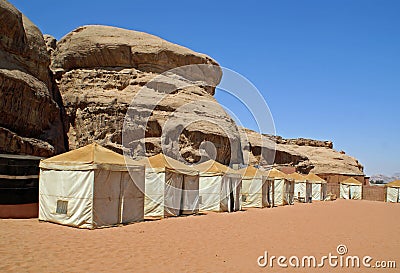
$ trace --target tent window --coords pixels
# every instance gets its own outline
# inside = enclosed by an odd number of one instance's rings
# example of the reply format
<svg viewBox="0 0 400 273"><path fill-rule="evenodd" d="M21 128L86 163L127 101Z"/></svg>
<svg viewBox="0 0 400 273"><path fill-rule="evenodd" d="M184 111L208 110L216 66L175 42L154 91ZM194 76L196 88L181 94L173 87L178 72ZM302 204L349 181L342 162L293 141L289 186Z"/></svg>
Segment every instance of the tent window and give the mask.
<svg viewBox="0 0 400 273"><path fill-rule="evenodd" d="M69 201L57 200L57 204L56 213L59 214L67 214L68 202Z"/></svg>
<svg viewBox="0 0 400 273"><path fill-rule="evenodd" d="M199 204L203 204L202 201L202 196L199 196Z"/></svg>

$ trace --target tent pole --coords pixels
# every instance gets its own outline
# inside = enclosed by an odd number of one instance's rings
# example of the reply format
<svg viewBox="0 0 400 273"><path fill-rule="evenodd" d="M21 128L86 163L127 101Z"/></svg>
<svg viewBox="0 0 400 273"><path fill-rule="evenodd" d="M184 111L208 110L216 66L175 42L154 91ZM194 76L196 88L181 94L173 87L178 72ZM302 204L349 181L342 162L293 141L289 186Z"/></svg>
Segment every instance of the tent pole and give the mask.
<svg viewBox="0 0 400 273"><path fill-rule="evenodd" d="M124 182L122 178L123 176L121 171L120 173L120 191L119 195L118 210L118 214L119 220L118 218L118 223L121 224L122 222L123 216L122 218L123 208L123 196L124 186L123 184Z"/></svg>

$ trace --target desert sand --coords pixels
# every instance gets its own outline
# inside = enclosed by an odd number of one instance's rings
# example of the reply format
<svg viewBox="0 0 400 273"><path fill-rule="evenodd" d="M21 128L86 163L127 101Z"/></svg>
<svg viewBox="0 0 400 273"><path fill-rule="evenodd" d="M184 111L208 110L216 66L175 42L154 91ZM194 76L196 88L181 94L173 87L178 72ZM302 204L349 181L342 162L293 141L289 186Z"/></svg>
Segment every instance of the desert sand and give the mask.
<svg viewBox="0 0 400 273"><path fill-rule="evenodd" d="M337 255L336 248L340 243L347 246L349 255L370 256L377 260L395 260L400 268L400 204L393 204L360 200L337 200L332 202L315 202L311 204L298 204L270 209L254 209L233 213L210 213L206 215L190 216L143 222L124 226L94 230L82 230L50 223L39 222L35 219L18 220L12 219L0 219L0 272L169 272L340 272L344 271L357 272L373 272L373 269L360 269L332 268L326 263L325 267L313 269L307 268L280 268L275 264L273 268L268 267L262 268L257 266L257 258L266 251L271 255L299 256L312 255L319 257L331 253ZM379 272L396 272L400 269L380 269Z"/></svg>

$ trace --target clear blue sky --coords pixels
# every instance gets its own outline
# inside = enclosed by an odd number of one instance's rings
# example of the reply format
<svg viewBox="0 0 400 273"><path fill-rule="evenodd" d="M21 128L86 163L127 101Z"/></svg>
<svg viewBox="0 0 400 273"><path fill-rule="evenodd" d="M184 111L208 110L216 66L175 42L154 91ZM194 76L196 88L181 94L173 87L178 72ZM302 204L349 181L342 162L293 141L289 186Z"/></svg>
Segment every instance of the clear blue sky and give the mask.
<svg viewBox="0 0 400 273"><path fill-rule="evenodd" d="M58 39L76 27L87 24L103 24L147 32L211 56L223 66L232 69L248 78L263 94L271 110L275 122L277 134L287 138L302 137L333 140L335 148L356 157L365 165L367 174L383 173L389 175L400 170L400 120L399 116L400 88L400 0L313 0L237 1L139 1L40 1L10 0L13 4L32 20L43 32L53 35ZM245 112L237 103L221 93L217 93L217 99L229 107L235 109L238 116ZM252 120L243 115L242 124L253 127Z"/></svg>

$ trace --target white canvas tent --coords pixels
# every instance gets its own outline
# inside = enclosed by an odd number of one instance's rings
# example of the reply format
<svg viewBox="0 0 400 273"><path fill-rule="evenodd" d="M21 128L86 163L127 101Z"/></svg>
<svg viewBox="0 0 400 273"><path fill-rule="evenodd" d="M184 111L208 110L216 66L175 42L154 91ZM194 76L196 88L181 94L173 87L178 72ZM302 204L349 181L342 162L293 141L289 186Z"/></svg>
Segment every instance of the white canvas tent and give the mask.
<svg viewBox="0 0 400 273"><path fill-rule="evenodd" d="M358 200L362 199L362 183L351 177L352 178L347 179L344 181L340 182L340 198L347 199L354 199Z"/></svg>
<svg viewBox="0 0 400 273"><path fill-rule="evenodd" d="M274 206L293 205L294 203L294 181L289 178L287 174L283 177L277 178L274 181Z"/></svg>
<svg viewBox="0 0 400 273"><path fill-rule="evenodd" d="M184 214L193 214L198 212L199 208L199 178L197 170L180 162L162 154L160 154L137 161L138 164L142 164L146 166L145 177L145 217L160 218L174 216L178 216Z"/></svg>
<svg viewBox="0 0 400 273"><path fill-rule="evenodd" d="M288 179L292 180L294 184L294 199L299 202L309 202L311 197L312 190L312 186L309 182L308 184L306 177L298 173L293 173L288 175Z"/></svg>
<svg viewBox="0 0 400 273"><path fill-rule="evenodd" d="M266 171L265 174L266 181L264 182L263 186L265 190L263 188L263 193L265 193L265 199L269 207L273 207L277 201L277 205L281 205L291 203L292 195L290 194L291 190L290 186L291 184L287 179L287 175L284 173L274 168L273 169ZM277 191L275 194L275 189Z"/></svg>
<svg viewBox="0 0 400 273"><path fill-rule="evenodd" d="M39 220L47 221L82 228L94 228L110 226L143 220L144 195L140 188L144 187L144 168L130 163L126 164L124 156L102 147L97 144L91 144L84 147L40 161L39 190Z"/></svg>
<svg viewBox="0 0 400 273"><path fill-rule="evenodd" d="M242 177L242 187L241 191L242 201L242 207L247 208L251 207L255 207L262 208L267 206L268 204L266 201L266 190L263 186L265 180L264 176L265 176L264 172L252 166L248 166L248 167L238 170Z"/></svg>
<svg viewBox="0 0 400 273"><path fill-rule="evenodd" d="M310 173L305 177L310 184L311 182L311 192L312 200L315 200L320 201L325 199L326 195L326 181L315 174L314 173Z"/></svg>
<svg viewBox="0 0 400 273"><path fill-rule="evenodd" d="M228 167L213 160L209 160L195 166L199 171L199 193L200 197L199 206L200 211L214 211L221 212L225 211L229 212L241 210L241 198L240 194L242 185L240 173Z"/></svg>
<svg viewBox="0 0 400 273"><path fill-rule="evenodd" d="M386 202L399 203L400 203L400 180L396 180L385 185L386 189Z"/></svg>

